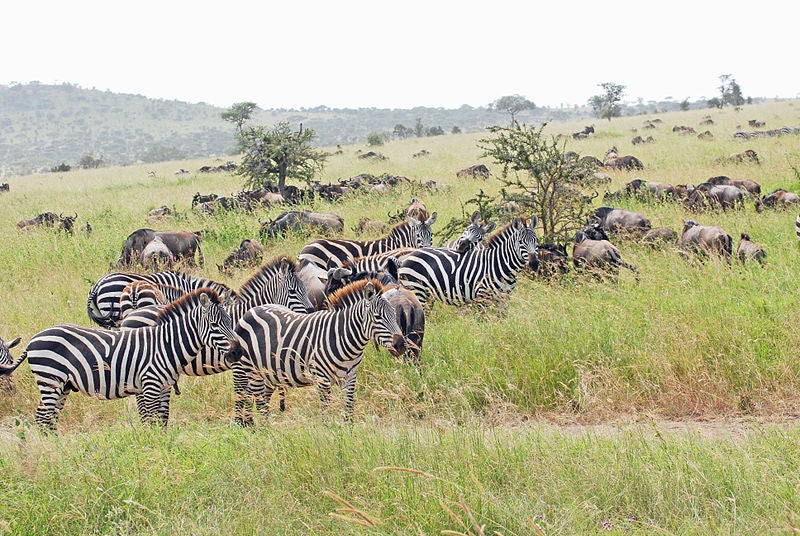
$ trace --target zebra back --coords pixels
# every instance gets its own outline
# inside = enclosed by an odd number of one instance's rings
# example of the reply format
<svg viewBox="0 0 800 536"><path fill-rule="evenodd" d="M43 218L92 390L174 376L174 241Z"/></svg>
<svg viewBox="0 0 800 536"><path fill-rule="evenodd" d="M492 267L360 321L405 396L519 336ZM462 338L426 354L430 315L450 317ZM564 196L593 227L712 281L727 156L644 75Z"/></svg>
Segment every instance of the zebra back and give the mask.
<svg viewBox="0 0 800 536"><path fill-rule="evenodd" d="M124 287L120 296L120 311L119 315L121 320L123 319L134 310L143 307L155 305L165 305L170 302L174 301L187 293L183 290L169 285L159 285L146 281L133 281Z"/></svg>
<svg viewBox="0 0 800 536"><path fill-rule="evenodd" d="M432 235L431 226L436 220L438 213L434 212L426 221L420 221L410 216L407 221L398 224L393 227L388 236L381 239L369 241L362 241L343 239L317 239L304 246L298 255L298 259L306 259L324 269L341 266L346 260L361 257L367 257L404 247L418 248L431 246L432 242Z"/></svg>
<svg viewBox="0 0 800 536"><path fill-rule="evenodd" d="M295 259L285 256L274 259L265 264L241 286L234 301L229 309L235 323L249 308L259 305L271 303L285 306L294 311L302 313L310 312L314 309L309 299L308 293L304 283L298 276L298 264Z"/></svg>
<svg viewBox="0 0 800 536"><path fill-rule="evenodd" d="M171 286L189 292L202 288L211 288L219 294L233 292L227 285L212 280L174 271L163 271L150 274L145 274L129 272L112 272L100 278L90 289L87 302L87 311L90 319L101 326L107 328L116 327L120 320L120 297L125 286L135 281L145 281L162 287Z"/></svg>

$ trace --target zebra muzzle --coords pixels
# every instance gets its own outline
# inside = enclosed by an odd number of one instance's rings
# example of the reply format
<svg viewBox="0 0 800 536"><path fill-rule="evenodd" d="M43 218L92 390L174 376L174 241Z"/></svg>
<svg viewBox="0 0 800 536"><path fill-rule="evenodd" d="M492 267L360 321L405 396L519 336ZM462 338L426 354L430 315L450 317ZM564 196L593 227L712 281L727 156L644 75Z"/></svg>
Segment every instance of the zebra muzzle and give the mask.
<svg viewBox="0 0 800 536"><path fill-rule="evenodd" d="M240 343L236 340L229 340L229 348L224 357L225 361L229 364L235 363L241 360L244 354L244 350Z"/></svg>
<svg viewBox="0 0 800 536"><path fill-rule="evenodd" d="M391 348L397 355L401 355L405 353L406 349L406 339L403 335L397 334L393 334L391 340Z"/></svg>

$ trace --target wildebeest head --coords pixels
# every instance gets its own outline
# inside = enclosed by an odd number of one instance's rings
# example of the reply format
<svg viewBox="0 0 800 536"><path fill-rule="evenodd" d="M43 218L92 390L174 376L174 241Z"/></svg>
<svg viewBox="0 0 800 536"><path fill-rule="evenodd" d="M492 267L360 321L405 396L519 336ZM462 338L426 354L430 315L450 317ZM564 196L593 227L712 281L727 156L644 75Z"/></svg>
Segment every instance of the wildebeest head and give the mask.
<svg viewBox="0 0 800 536"><path fill-rule="evenodd" d="M63 214L59 214L59 229L60 229L72 235L74 231L74 224L78 216L76 212L73 216L63 216Z"/></svg>

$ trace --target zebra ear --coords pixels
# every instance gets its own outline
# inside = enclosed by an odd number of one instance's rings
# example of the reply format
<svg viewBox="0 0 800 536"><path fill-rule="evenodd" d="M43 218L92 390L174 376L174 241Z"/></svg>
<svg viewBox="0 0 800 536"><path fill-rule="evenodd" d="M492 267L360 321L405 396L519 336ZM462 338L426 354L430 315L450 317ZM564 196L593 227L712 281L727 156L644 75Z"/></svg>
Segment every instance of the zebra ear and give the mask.
<svg viewBox="0 0 800 536"><path fill-rule="evenodd" d="M531 229L535 228L538 223L538 215L535 214L531 217L530 221L529 226Z"/></svg>
<svg viewBox="0 0 800 536"><path fill-rule="evenodd" d="M477 210L472 214L471 219L471 223L474 224L478 224L478 223L480 219L480 211Z"/></svg>
<svg viewBox="0 0 800 536"><path fill-rule="evenodd" d="M364 289L365 293L365 297L368 301L372 299L376 296L377 292L377 291L375 287L371 281L370 281L365 285Z"/></svg>
<svg viewBox="0 0 800 536"><path fill-rule="evenodd" d="M488 234L492 232L495 228L496 226L496 222L490 222L481 227L484 232L484 234Z"/></svg>
<svg viewBox="0 0 800 536"><path fill-rule="evenodd" d="M431 226L434 224L437 218L438 214L437 212L433 212L430 216L425 222L426 225Z"/></svg>
<svg viewBox="0 0 800 536"><path fill-rule="evenodd" d="M199 299L200 303L203 307L207 307L210 303L210 299L207 293L204 292L200 294Z"/></svg>
<svg viewBox="0 0 800 536"><path fill-rule="evenodd" d="M17 338L7 343L6 348L8 349L12 348L18 344L22 338L18 337Z"/></svg>

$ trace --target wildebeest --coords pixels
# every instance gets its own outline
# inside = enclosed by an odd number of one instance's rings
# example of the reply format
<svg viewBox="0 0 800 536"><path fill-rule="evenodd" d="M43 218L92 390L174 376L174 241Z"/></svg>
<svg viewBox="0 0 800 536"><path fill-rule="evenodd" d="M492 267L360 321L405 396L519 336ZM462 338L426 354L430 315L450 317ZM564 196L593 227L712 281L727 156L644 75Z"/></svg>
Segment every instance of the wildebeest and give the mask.
<svg viewBox="0 0 800 536"><path fill-rule="evenodd" d="M632 145L636 145L644 143L644 139L639 134L631 139L631 143Z"/></svg>
<svg viewBox="0 0 800 536"><path fill-rule="evenodd" d="M192 208L199 204L216 200L219 196L215 193L207 194L203 195L197 192L193 196L191 204Z"/></svg>
<svg viewBox="0 0 800 536"><path fill-rule="evenodd" d="M652 228L643 235L642 239L642 243L654 248L660 245L667 244L676 245L678 241L678 233L673 229L665 227L659 227L657 228Z"/></svg>
<svg viewBox="0 0 800 536"><path fill-rule="evenodd" d="M634 156L630 155L625 156L607 157L603 164L604 167L616 169L620 169L629 171L634 170L640 170L644 167L641 161Z"/></svg>
<svg viewBox="0 0 800 536"><path fill-rule="evenodd" d="M764 121L754 120L748 120L748 126L755 128L762 127L766 126Z"/></svg>
<svg viewBox="0 0 800 536"><path fill-rule="evenodd" d="M761 163L756 151L749 149L739 153L734 153L726 157L721 157L714 160L715 164L722 164L727 162L736 163L743 163L752 162L757 164Z"/></svg>
<svg viewBox="0 0 800 536"><path fill-rule="evenodd" d="M567 250L565 245L547 242L539 245L537 252L539 263L536 272L537 276L547 278L567 273L569 270L569 263Z"/></svg>
<svg viewBox="0 0 800 536"><path fill-rule="evenodd" d="M713 140L714 136L712 132L708 130L707 130L697 135L697 138L701 140Z"/></svg>
<svg viewBox="0 0 800 536"><path fill-rule="evenodd" d="M596 209L594 214L599 220L599 227L605 231L614 234L619 233L642 234L651 229L651 223L649 219L637 212L605 206L601 206Z"/></svg>
<svg viewBox="0 0 800 536"><path fill-rule="evenodd" d="M766 251L761 247L752 242L748 234L744 233L741 233L740 242L737 249L737 256L741 262L745 262L749 260L755 260L762 264L765 262L766 255Z"/></svg>
<svg viewBox="0 0 800 536"><path fill-rule="evenodd" d="M759 202L756 204L759 211L764 207L782 209L797 205L800 201L800 197L798 194L779 188L760 198Z"/></svg>
<svg viewBox="0 0 800 536"><path fill-rule="evenodd" d="M0 192L8 192L10 191L10 187L9 183L3 183L1 184L0 185Z"/></svg>
<svg viewBox="0 0 800 536"><path fill-rule="evenodd" d="M576 268L585 268L599 277L605 273L617 274L619 268L623 267L631 270L634 274L638 274L638 269L634 266L622 260L619 249L607 240L594 240L589 238L584 231L578 231L575 237L575 241L573 247L573 262Z"/></svg>
<svg viewBox="0 0 800 536"><path fill-rule="evenodd" d="M379 220L375 220L364 217L362 217L354 228L352 229L357 237L365 234L370 235L377 235L384 234L390 228L386 222Z"/></svg>
<svg viewBox="0 0 800 536"><path fill-rule="evenodd" d="M151 241L146 244L141 254L141 264L145 269L156 270L169 269L173 266L175 259L172 253L161 237L157 235Z"/></svg>
<svg viewBox="0 0 800 536"><path fill-rule="evenodd" d="M335 214L302 210L300 211L290 211L284 212L274 219L262 223L259 235L262 239L275 238L289 231L300 232L307 228L313 229L323 233L338 234L342 233L344 226L344 222L343 218Z"/></svg>
<svg viewBox="0 0 800 536"><path fill-rule="evenodd" d="M750 179L735 179L725 176L716 176L708 179L706 182L716 185L731 185L744 190L755 196L761 195L761 187L759 183Z"/></svg>
<svg viewBox="0 0 800 536"><path fill-rule="evenodd" d="M196 263L203 267L204 259L200 247L201 231L192 232L186 231L157 231L147 228L141 228L131 233L125 240L117 266L124 267L130 266L140 261L142 253L147 245L157 236L166 245L176 262L184 261L190 266L195 266L195 254L198 258Z"/></svg>
<svg viewBox="0 0 800 536"><path fill-rule="evenodd" d="M230 275L233 269L249 268L261 264L263 257L263 247L256 239L246 238L240 244L237 250L227 257L222 264L218 265L218 270L222 273Z"/></svg>
<svg viewBox="0 0 800 536"><path fill-rule="evenodd" d="M22 220L17 223L17 228L23 230L28 230L41 227L46 227L51 228L58 227L59 229L72 234L74 229L74 223L77 218L77 213L72 216L65 216L50 211L41 213L34 217Z"/></svg>
<svg viewBox="0 0 800 536"><path fill-rule="evenodd" d="M425 157L430 155L430 152L425 149L421 149L421 150L413 154L412 157L416 158Z"/></svg>
<svg viewBox="0 0 800 536"><path fill-rule="evenodd" d="M9 350L17 345L22 340L18 337L10 342L5 342L0 336L0 392L8 393L12 393L15 391L15 387L11 373L16 367ZM19 358L21 363L23 358Z"/></svg>
<svg viewBox="0 0 800 536"><path fill-rule="evenodd" d="M481 164L477 164L460 170L456 174L457 178L460 179L471 178L475 179L479 178L485 180L489 179L490 172L486 165Z"/></svg>
<svg viewBox="0 0 800 536"><path fill-rule="evenodd" d="M147 214L146 219L149 221L159 221L163 219L168 216L172 215L172 211L171 208L165 205L161 206L151 210Z"/></svg>
<svg viewBox="0 0 800 536"><path fill-rule="evenodd" d="M589 125L591 126L586 126L580 131L573 133L572 136L573 139L584 139L588 137L588 135L595 132L594 125Z"/></svg>
<svg viewBox="0 0 800 536"><path fill-rule="evenodd" d="M699 210L720 208L724 211L744 207L744 197L749 194L733 185L727 184L716 185L706 182L689 189L684 203L687 208L693 210Z"/></svg>
<svg viewBox="0 0 800 536"><path fill-rule="evenodd" d="M711 254L717 255L729 261L732 254L732 237L720 227L716 226L708 226L700 225L693 220L685 221L679 244L683 250L697 253L702 255Z"/></svg>

